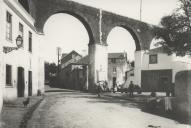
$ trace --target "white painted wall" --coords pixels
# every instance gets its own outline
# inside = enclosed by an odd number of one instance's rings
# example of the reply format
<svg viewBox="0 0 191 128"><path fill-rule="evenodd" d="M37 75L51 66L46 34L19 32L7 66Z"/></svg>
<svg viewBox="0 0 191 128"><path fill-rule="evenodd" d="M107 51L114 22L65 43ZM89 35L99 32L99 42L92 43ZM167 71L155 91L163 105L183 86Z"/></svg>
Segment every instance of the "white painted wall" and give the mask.
<svg viewBox="0 0 191 128"><path fill-rule="evenodd" d="M108 64L108 85L110 89L113 88L113 77L117 77L116 78L117 85L121 85L125 83L125 78L124 80L125 76L125 72L129 70L130 70L125 58L121 59L116 59L116 62L115 63L111 62L111 59L107 60L109 61ZM113 72L113 68L116 68L116 72Z"/></svg>
<svg viewBox="0 0 191 128"><path fill-rule="evenodd" d="M141 70L153 70L168 69L172 69L173 73L172 80L173 83L175 80L175 76L177 72L185 70L191 69L191 58L189 56L181 57L177 57L177 56L173 54L174 55L168 55L164 53L158 53L158 63L156 64L149 64L149 54L145 51L141 50L143 51L136 51L135 54L135 79L134 83L140 85L141 85Z"/></svg>
<svg viewBox="0 0 191 128"><path fill-rule="evenodd" d="M3 58L2 47L3 38L4 37L0 36L0 78L3 78L3 75L1 71L3 70L3 61L2 63ZM1 112L3 104L3 79L0 79L0 112ZM2 22L3 20L4 19L2 15L1 14L3 11L3 6L2 8L3 2L3 0L0 0L0 23L3 23ZM3 27L3 25L1 24L0 27L0 35L4 34L3 33L2 29Z"/></svg>
<svg viewBox="0 0 191 128"><path fill-rule="evenodd" d="M2 83L3 89L4 100L8 100L7 101L15 99L17 96L17 69L18 67L22 67L24 68L25 78L25 96L28 96L28 71L32 71L32 78L33 90L32 90L34 95L37 94L37 90L40 89L44 90L44 76L42 76L44 73L44 64L43 60L39 58L40 52L39 44L40 42L40 35L37 34L35 30L34 30L25 23L8 5L1 0L0 7L0 22L1 26L0 33L0 45L1 47L2 48L2 45L5 46L15 47L16 45L15 39L18 36L19 22L24 25L24 47L6 54L2 52L2 49L1 49L0 50L0 58L2 57L0 64L2 70L0 70L0 82ZM27 21L33 25L34 25L34 19L24 10L20 4L18 4L16 0L4 0L11 3L10 4L14 6L21 15L26 18ZM12 31L13 33L12 42L6 40L6 34L5 36L6 30L6 11L10 12L12 15ZM12 65L12 86L10 87L6 86L6 64ZM31 54L28 50L28 31L32 32L32 52Z"/></svg>

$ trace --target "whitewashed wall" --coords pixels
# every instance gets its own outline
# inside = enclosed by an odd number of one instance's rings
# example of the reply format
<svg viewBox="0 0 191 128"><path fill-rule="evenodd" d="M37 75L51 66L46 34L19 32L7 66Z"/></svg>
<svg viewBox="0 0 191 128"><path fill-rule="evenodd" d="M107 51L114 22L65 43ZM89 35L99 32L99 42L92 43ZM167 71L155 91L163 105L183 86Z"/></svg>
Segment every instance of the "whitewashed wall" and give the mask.
<svg viewBox="0 0 191 128"><path fill-rule="evenodd" d="M18 35L19 23L23 24L24 28L24 48L19 49L6 54L1 52L2 56L3 56L1 60L2 64L1 68L2 70L0 71L1 75L2 76L0 82L2 79L3 90L4 100L12 100L16 98L17 96L17 69L18 67L22 67L24 68L25 80L25 96L28 96L28 71L32 71L32 85L33 90L32 91L34 96L39 88L39 87L43 89L44 84L42 81L44 81L44 77L45 76L41 77L38 75L43 75L44 71L44 64L41 59L41 61L39 61L39 43L40 43L38 34L36 33L35 29L32 28L28 26L28 24L21 19L18 14L15 13L10 7L10 5L15 7L15 8L25 19L29 23L34 26L34 19L24 10L20 4L18 4L16 0L5 0L6 2L5 3L1 1L0 19L0 23L2 28L0 29L1 35L0 34L1 44L4 46L16 47L16 43L15 40ZM13 34L12 38L12 42L6 40L6 34L5 36L6 30L6 13L7 11L11 13L12 17L12 30ZM6 64L8 64L12 66L12 82L13 86L9 87L6 86L6 77ZM29 31L32 32L32 52L31 54L28 50L28 35ZM41 70L39 70L39 66ZM40 80L41 82L39 83Z"/></svg>
<svg viewBox="0 0 191 128"><path fill-rule="evenodd" d="M3 40L3 36L0 36L0 78L3 78L3 75L1 71L3 70L3 61L2 63L3 58L2 45ZM3 102L3 79L0 79L0 111L1 113ZM0 0L0 24L1 22L2 23L4 18L3 17L2 13L3 11L3 6L2 8L3 2L3 0ZM4 34L3 33L3 25L1 23L0 27L0 35Z"/></svg>
<svg viewBox="0 0 191 128"><path fill-rule="evenodd" d="M172 69L173 73L172 80L173 83L175 80L175 76L177 72L190 69L191 67L191 58L187 57L189 56L183 57L177 57L177 56L173 54L174 55L169 55L162 53L158 53L158 63L156 64L149 64L149 54L145 51L136 51L135 54L135 81L134 79L135 84L141 85L141 70L153 70L168 69Z"/></svg>

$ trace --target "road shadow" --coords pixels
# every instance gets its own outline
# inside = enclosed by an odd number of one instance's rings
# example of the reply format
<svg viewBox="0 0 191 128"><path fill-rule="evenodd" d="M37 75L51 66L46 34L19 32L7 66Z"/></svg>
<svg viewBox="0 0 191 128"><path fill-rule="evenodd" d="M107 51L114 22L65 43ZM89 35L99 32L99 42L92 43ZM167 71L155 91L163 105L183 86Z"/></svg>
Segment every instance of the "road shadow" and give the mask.
<svg viewBox="0 0 191 128"><path fill-rule="evenodd" d="M165 109L161 106L152 109L147 107L147 103L145 102L141 102L133 101L133 98L129 100L127 99L120 99L119 97L115 98L117 97L105 96L97 97L97 95L93 96L86 95L82 94L83 95L79 95L76 97L74 98L81 98L94 99L92 100L88 100L89 103L108 103L115 104L125 107L129 108L133 108L141 110L143 112L148 113L154 115L160 116L161 117L170 119L176 121L181 124L184 124L191 125L189 121L191 121L187 118L181 117L178 115L174 113L176 112L172 111L168 111L168 112L164 110Z"/></svg>
<svg viewBox="0 0 191 128"><path fill-rule="evenodd" d="M102 94L101 97L98 97L96 93L90 93L79 91L74 90L60 89L56 89L52 90L47 90L46 93L51 93L62 92L60 93L59 93L58 98L61 97L79 98L83 98L87 99L87 102L90 103L95 104L97 103L114 104L129 108L133 108L141 110L143 112L148 113L150 114L159 116L165 118L171 119L176 121L182 124L189 124L189 122L181 117L181 118L178 116L173 113L175 112L165 112L163 108L159 107L156 109L151 109L146 107L146 105L147 105L145 101L144 102L140 102L134 101L136 100L132 98L130 99L125 99L120 97L112 96L106 96ZM55 95L57 95L56 93Z"/></svg>

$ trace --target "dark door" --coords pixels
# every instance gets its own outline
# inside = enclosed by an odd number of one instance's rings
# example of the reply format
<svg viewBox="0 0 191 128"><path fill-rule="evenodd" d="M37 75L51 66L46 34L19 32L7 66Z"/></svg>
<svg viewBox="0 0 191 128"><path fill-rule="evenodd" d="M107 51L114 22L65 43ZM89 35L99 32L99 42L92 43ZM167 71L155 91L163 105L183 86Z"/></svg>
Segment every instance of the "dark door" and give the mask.
<svg viewBox="0 0 191 128"><path fill-rule="evenodd" d="M24 68L20 67L18 67L18 71L17 76L18 77L17 84L17 91L18 97L24 97L25 86L24 73Z"/></svg>
<svg viewBox="0 0 191 128"><path fill-rule="evenodd" d="M32 71L29 71L28 74L28 96L32 96Z"/></svg>
<svg viewBox="0 0 191 128"><path fill-rule="evenodd" d="M167 90L165 89L169 88L166 86L170 85L170 81L171 82L169 77L167 76L161 76L159 79L158 87L160 91L164 91L163 92Z"/></svg>
<svg viewBox="0 0 191 128"><path fill-rule="evenodd" d="M117 87L116 86L116 77L113 77L113 88Z"/></svg>
<svg viewBox="0 0 191 128"><path fill-rule="evenodd" d="M170 70L166 69L168 70L143 70L141 76L141 86L144 92L145 91L157 91L164 92L167 84L170 84L172 81L172 70L168 69Z"/></svg>

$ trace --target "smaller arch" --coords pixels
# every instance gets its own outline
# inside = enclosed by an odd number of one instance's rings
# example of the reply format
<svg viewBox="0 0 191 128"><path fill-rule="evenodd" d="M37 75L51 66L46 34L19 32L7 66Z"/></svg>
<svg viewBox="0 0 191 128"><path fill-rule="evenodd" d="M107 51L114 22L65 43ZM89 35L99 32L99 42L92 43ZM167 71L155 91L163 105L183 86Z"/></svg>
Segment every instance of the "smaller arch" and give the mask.
<svg viewBox="0 0 191 128"><path fill-rule="evenodd" d="M129 27L125 25L117 25L113 27L112 27L108 33L106 40L107 40L109 34L114 28L119 27L126 29L131 35L133 38L135 42L136 50L137 51L141 50L141 47L140 42L137 35L132 28Z"/></svg>
<svg viewBox="0 0 191 128"><path fill-rule="evenodd" d="M158 43L163 40L161 39L156 39L156 37L154 37L151 42L150 45L149 49L153 49L157 48L162 47L162 45Z"/></svg>

